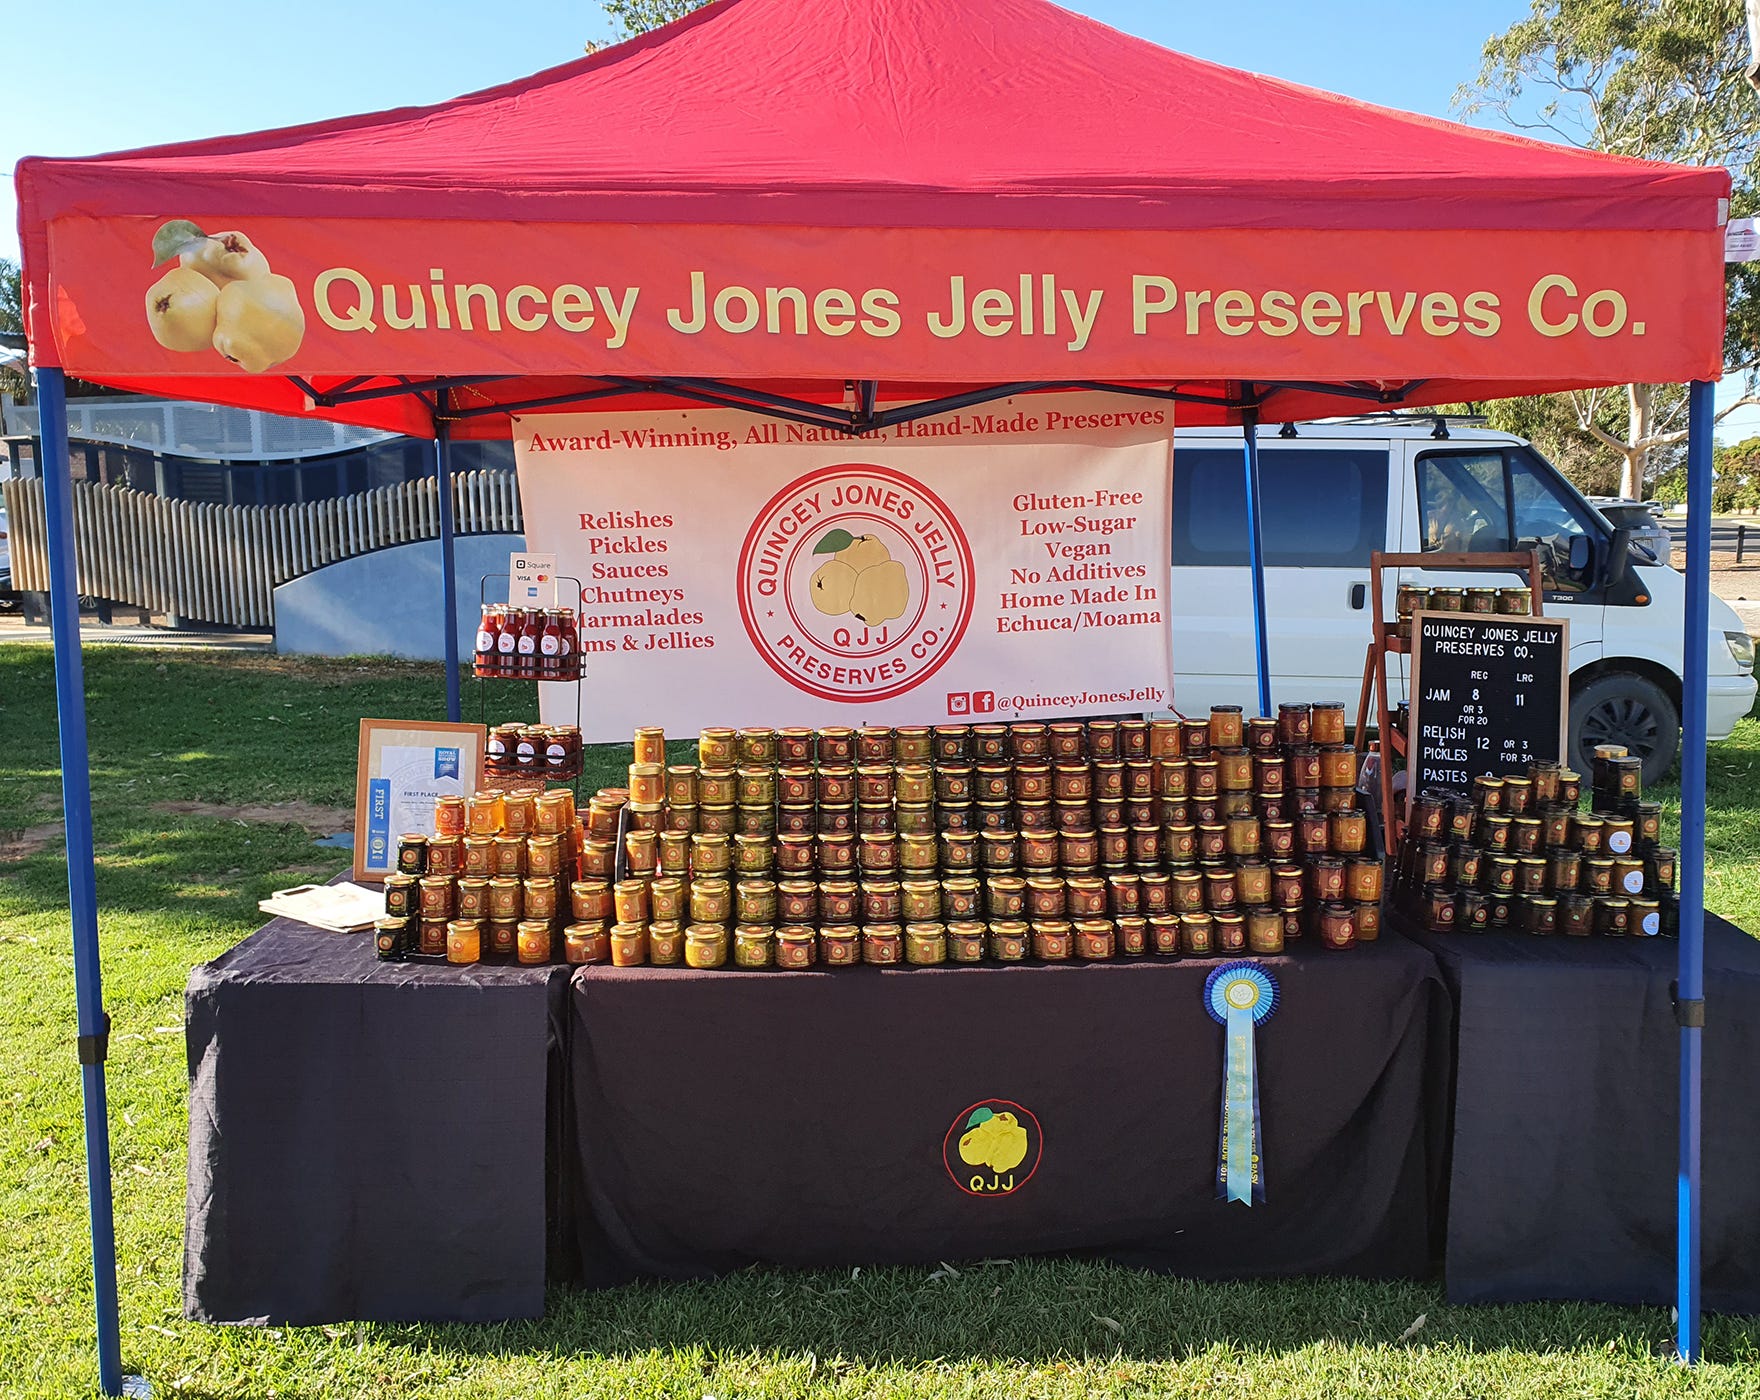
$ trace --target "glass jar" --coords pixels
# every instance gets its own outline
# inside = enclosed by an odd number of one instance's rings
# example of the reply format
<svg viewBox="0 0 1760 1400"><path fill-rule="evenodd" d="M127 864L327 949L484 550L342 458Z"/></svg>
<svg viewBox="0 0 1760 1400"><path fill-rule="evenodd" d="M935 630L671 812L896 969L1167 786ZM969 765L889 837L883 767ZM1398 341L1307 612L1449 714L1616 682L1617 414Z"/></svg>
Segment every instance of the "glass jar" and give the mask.
<svg viewBox="0 0 1760 1400"><path fill-rule="evenodd" d="M572 965L594 965L610 962L610 943L607 925L599 922L582 922L568 925L564 930L564 961Z"/></svg>
<svg viewBox="0 0 1760 1400"><path fill-rule="evenodd" d="M787 970L803 970L815 965L817 951L815 930L809 926L792 925L781 928L777 934L775 946L775 966Z"/></svg>
<svg viewBox="0 0 1760 1400"><path fill-rule="evenodd" d="M548 963L551 958L551 925L545 917L521 921L517 926L517 958L521 965L538 965Z"/></svg>
<svg viewBox="0 0 1760 1400"><path fill-rule="evenodd" d="M685 962L688 967L705 970L724 967L728 958L728 934L720 924L692 924L686 929L684 953Z"/></svg>
<svg viewBox="0 0 1760 1400"><path fill-rule="evenodd" d="M475 920L453 920L446 923L446 959L451 964L473 964L480 961L482 954L482 924Z"/></svg>
<svg viewBox="0 0 1760 1400"><path fill-rule="evenodd" d="M733 962L736 967L743 969L759 969L772 967L775 957L775 940L771 929L767 926L740 925L735 929L732 947Z"/></svg>
<svg viewBox="0 0 1760 1400"><path fill-rule="evenodd" d="M907 925L904 930L904 953L906 963L917 966L928 966L939 965L947 961L948 949L946 931L939 922L920 922Z"/></svg>

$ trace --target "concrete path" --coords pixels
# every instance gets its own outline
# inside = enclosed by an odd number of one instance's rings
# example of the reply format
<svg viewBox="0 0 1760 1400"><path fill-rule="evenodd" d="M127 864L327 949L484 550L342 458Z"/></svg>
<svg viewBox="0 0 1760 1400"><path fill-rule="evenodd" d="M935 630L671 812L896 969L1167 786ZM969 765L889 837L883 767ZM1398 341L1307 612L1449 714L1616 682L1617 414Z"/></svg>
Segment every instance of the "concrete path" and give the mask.
<svg viewBox="0 0 1760 1400"><path fill-rule="evenodd" d="M175 630L142 622L131 613L127 619L104 624L93 614L83 614L81 620L82 644L213 651L268 652L273 650L273 634L203 629ZM53 641L47 623L29 625L18 612L0 613L0 644L19 642L37 642L47 645Z"/></svg>

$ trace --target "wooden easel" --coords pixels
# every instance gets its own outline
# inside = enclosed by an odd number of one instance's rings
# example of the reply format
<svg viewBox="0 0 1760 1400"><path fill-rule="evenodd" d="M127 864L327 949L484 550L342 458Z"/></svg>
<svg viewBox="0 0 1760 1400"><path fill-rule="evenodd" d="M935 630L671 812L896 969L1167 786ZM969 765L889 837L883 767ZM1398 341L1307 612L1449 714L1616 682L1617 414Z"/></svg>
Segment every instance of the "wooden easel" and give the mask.
<svg viewBox="0 0 1760 1400"><path fill-rule="evenodd" d="M1538 550L1496 553L1372 553L1370 590L1373 608L1373 632L1366 656L1355 731L1355 747L1360 756L1367 749L1367 731L1372 693L1375 707L1380 792L1386 854L1390 859L1397 851L1412 793L1408 790L1406 803L1396 811L1393 795L1393 757L1406 757L1407 735L1392 725L1386 659L1389 654L1409 654L1409 643L1397 635L1397 621L1388 621L1384 615L1382 577L1384 568L1483 572L1528 573L1532 616L1544 615L1543 578Z"/></svg>

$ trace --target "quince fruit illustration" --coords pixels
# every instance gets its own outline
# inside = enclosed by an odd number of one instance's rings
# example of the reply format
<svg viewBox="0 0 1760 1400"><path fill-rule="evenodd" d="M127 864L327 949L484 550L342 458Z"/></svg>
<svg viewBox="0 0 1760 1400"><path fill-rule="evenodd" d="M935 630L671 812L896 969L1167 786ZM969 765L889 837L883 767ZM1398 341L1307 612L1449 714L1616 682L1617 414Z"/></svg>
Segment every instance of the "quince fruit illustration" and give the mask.
<svg viewBox="0 0 1760 1400"><path fill-rule="evenodd" d="M909 581L903 565L899 561L888 560L865 569L858 576L849 611L859 620L871 626L891 621L903 615L909 604L910 596Z"/></svg>
<svg viewBox="0 0 1760 1400"><path fill-rule="evenodd" d="M1028 1134L1012 1113L980 1109L972 1116L986 1115L960 1139L959 1149L962 1160L973 1166L986 1166L996 1173L1011 1171L1024 1160L1028 1147Z"/></svg>
<svg viewBox="0 0 1760 1400"><path fill-rule="evenodd" d="M829 615L841 615L848 611L856 589L858 574L852 566L837 556L823 564L812 575L810 586L813 603L820 612Z"/></svg>
<svg viewBox="0 0 1760 1400"><path fill-rule="evenodd" d="M271 270L266 256L240 231L228 231L192 240L179 249L179 260L184 267L192 268L222 287L233 281L268 276Z"/></svg>
<svg viewBox="0 0 1760 1400"><path fill-rule="evenodd" d="M849 544L837 552L835 557L859 573L870 567L888 561L890 556L885 544L876 536L869 534L853 537Z"/></svg>
<svg viewBox="0 0 1760 1400"><path fill-rule="evenodd" d="M910 604L910 582L902 563L892 560L884 542L872 534L853 536L840 528L829 531L814 549L815 555L832 554L832 558L819 566L810 579L810 590L815 607L829 617L850 613L867 626L876 626L902 616Z"/></svg>
<svg viewBox="0 0 1760 1400"><path fill-rule="evenodd" d="M179 266L167 272L150 287L146 294L145 306L150 329L158 343L171 350L188 352L206 348L212 343L217 321L218 287L200 273Z"/></svg>
<svg viewBox="0 0 1760 1400"><path fill-rule="evenodd" d="M229 283L219 293L213 346L220 354L254 374L286 361L297 351L304 336L305 320L293 282L287 277L272 274Z"/></svg>
<svg viewBox="0 0 1760 1400"><path fill-rule="evenodd" d="M210 348L250 372L259 373L287 360L297 351L304 337L305 318L292 280L272 273L267 257L243 232L231 230L209 235L188 219L174 219L162 224L153 237L154 267L175 261L177 265L160 277L147 294L146 309L150 328L161 346L190 353Z"/></svg>

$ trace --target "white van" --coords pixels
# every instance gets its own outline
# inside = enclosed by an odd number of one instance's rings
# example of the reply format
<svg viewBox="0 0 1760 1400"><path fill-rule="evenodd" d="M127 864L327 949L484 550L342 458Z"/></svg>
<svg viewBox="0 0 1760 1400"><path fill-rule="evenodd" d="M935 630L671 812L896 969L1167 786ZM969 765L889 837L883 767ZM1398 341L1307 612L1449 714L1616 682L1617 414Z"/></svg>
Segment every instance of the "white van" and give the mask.
<svg viewBox="0 0 1760 1400"><path fill-rule="evenodd" d="M1570 764L1586 774L1592 745L1617 741L1645 758L1644 781L1660 781L1678 754L1685 587L1682 575L1629 547L1630 532L1617 530L1530 444L1512 436L1435 419L1383 417L1259 428L1259 449L1269 657L1274 700L1342 700L1354 722L1372 621L1368 594L1370 552L1494 552L1539 546L1546 571L1545 611L1570 619ZM1175 430L1170 609L1177 709L1202 714L1212 703L1233 703L1255 713L1257 698L1241 433L1233 428ZM1726 738L1755 702L1754 645L1733 609L1713 595L1709 615L1708 735ZM1426 586L1520 585L1524 576L1421 570L1410 580ZM1405 657L1389 657L1392 702L1405 700ZM1400 576L1391 569L1385 579L1384 615L1392 618Z"/></svg>

